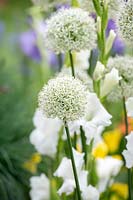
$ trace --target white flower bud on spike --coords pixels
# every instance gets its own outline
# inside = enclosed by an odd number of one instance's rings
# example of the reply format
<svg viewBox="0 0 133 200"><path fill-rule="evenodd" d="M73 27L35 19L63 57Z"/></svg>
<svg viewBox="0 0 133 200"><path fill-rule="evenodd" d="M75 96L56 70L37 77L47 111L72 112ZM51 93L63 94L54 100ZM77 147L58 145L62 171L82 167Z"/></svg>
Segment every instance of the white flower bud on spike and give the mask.
<svg viewBox="0 0 133 200"><path fill-rule="evenodd" d="M105 68L105 67L99 60L96 65L96 67L93 75L93 79L96 81L100 80L102 78Z"/></svg>
<svg viewBox="0 0 133 200"><path fill-rule="evenodd" d="M116 33L113 31L115 30L110 30L109 37L107 39L105 49L105 54L107 55L110 51L113 45L114 39L115 41Z"/></svg>
<svg viewBox="0 0 133 200"><path fill-rule="evenodd" d="M103 97L110 93L115 86L119 83L119 80L121 80L121 76L120 78L119 73L117 69L114 68L111 70L112 71L106 74L104 79L101 84L100 92L100 96Z"/></svg>

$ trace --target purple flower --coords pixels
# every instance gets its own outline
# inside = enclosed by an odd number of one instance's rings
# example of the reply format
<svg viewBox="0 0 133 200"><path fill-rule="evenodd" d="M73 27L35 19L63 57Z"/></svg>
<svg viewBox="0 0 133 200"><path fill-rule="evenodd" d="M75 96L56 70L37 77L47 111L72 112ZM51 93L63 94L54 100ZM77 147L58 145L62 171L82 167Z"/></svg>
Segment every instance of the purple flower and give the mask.
<svg viewBox="0 0 133 200"><path fill-rule="evenodd" d="M59 9L63 9L61 8L66 9L70 8L70 5L69 4L65 4L59 3L61 4L57 4L56 7L57 11Z"/></svg>
<svg viewBox="0 0 133 200"><path fill-rule="evenodd" d="M60 71L61 67L62 68L64 60L64 55L62 54L58 55L51 51L48 51L48 62L50 66L50 67L56 71Z"/></svg>
<svg viewBox="0 0 133 200"><path fill-rule="evenodd" d="M111 53L114 57L117 53L117 55L123 55L125 50L125 45L121 38L117 35L113 44L113 45ZM111 19L109 19L106 31L106 37L108 37L110 30L114 30L117 34L117 27L115 21Z"/></svg>
<svg viewBox="0 0 133 200"><path fill-rule="evenodd" d="M19 40L20 47L24 54L29 57L38 62L41 60L41 55L39 50L36 44L36 34L31 30L29 30L29 31L21 33Z"/></svg>
<svg viewBox="0 0 133 200"><path fill-rule="evenodd" d="M0 21L0 40L3 36L5 31L5 27L4 22Z"/></svg>

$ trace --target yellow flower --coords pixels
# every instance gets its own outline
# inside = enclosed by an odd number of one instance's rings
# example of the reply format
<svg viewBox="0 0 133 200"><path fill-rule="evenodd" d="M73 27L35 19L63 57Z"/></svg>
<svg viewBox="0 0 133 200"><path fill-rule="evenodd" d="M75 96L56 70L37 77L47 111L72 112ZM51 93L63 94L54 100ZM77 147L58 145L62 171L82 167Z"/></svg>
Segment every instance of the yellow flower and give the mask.
<svg viewBox="0 0 133 200"><path fill-rule="evenodd" d="M122 156L117 154L116 155L112 155L112 157L118 159L119 160L123 160Z"/></svg>
<svg viewBox="0 0 133 200"><path fill-rule="evenodd" d="M105 142L101 142L93 149L92 154L95 158L104 158L108 153L108 147Z"/></svg>
<svg viewBox="0 0 133 200"><path fill-rule="evenodd" d="M119 196L126 200L127 198L128 200L128 185L123 183L114 183L111 187L111 191L114 192L116 192L118 195ZM112 199L111 197L111 200L116 200L114 198Z"/></svg>
<svg viewBox="0 0 133 200"><path fill-rule="evenodd" d="M23 165L23 167L32 173L36 173L37 169L37 165L41 162L42 159L40 154L38 153L34 153L29 160L26 161Z"/></svg>
<svg viewBox="0 0 133 200"><path fill-rule="evenodd" d="M117 151L119 147L122 136L122 135L119 129L114 129L116 130L106 132L104 133L103 138L108 147L110 153L113 153Z"/></svg>
<svg viewBox="0 0 133 200"><path fill-rule="evenodd" d="M82 150L80 144L76 144L76 150L81 153L82 153Z"/></svg>

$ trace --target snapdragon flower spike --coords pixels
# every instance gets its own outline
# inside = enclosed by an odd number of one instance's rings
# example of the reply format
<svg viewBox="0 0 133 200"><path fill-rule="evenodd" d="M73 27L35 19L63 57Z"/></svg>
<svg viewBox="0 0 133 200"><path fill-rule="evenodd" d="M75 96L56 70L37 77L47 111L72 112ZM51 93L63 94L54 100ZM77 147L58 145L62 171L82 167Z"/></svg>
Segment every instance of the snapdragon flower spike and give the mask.
<svg viewBox="0 0 133 200"><path fill-rule="evenodd" d="M117 19L118 23L119 31L120 33L127 43L133 43L133 0L127 0L129 1L124 2L126 1L123 1L122 8L121 8L119 13L118 16L118 21Z"/></svg>
<svg viewBox="0 0 133 200"><path fill-rule="evenodd" d="M68 9L61 9L51 16L51 18L47 20L46 24L47 26L46 30L44 34L44 38L46 46L47 47L57 53L62 53L74 50L77 51L83 50L90 49L94 48L96 44L96 38L97 38L96 34L96 30L95 23L92 17L89 16L88 12L81 10L83 9L77 8L70 8Z"/></svg>
<svg viewBox="0 0 133 200"><path fill-rule="evenodd" d="M72 78L74 77L65 76L63 77L58 77L49 81L47 85L43 87L43 88L39 94L39 106L40 108L47 117L52 118L56 118L56 117L64 121L73 121L81 118L85 113L85 109L87 101L87 96L86 87L77 79Z"/></svg>

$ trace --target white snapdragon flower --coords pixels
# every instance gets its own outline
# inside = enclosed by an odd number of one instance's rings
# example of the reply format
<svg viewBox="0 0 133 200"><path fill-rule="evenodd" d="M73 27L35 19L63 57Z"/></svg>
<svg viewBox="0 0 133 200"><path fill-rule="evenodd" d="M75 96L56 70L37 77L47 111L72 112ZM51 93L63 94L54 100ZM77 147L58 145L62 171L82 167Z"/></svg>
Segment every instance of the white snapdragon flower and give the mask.
<svg viewBox="0 0 133 200"><path fill-rule="evenodd" d="M126 137L127 141L127 145L126 146L127 150L124 150L123 153L122 153L126 161L126 167L128 168L132 168L133 166L133 131L127 136Z"/></svg>
<svg viewBox="0 0 133 200"><path fill-rule="evenodd" d="M106 74L104 80L102 80L100 88L100 96L103 97L104 97L112 91L114 87L118 85L118 84L121 79L121 77L119 75L119 71L117 69L113 68L110 72Z"/></svg>
<svg viewBox="0 0 133 200"><path fill-rule="evenodd" d="M77 51L91 49L95 47L96 43L96 30L95 23L92 17L89 16L88 13L79 8L72 8L68 9L61 9L53 15L52 15L50 19L47 20L47 26L46 30L44 34L45 43L48 48L58 53L62 53L74 50Z"/></svg>
<svg viewBox="0 0 133 200"><path fill-rule="evenodd" d="M108 156L104 158L97 158L96 163L96 168L99 179L99 181L98 188L99 186L99 191L102 192L106 189L107 185L107 184L111 184L113 180L112 178L116 176L119 172L123 164L124 163L120 160L114 158L110 156Z"/></svg>
<svg viewBox="0 0 133 200"><path fill-rule="evenodd" d="M57 170L55 171L54 176L61 177L63 180L64 181L61 187L58 191L59 195L62 195L64 192L67 195L71 194L74 190L76 186L72 167L71 160L65 157L64 157L61 162ZM87 171L82 170L82 169L84 162L84 153L80 153L73 149L73 151L77 173L79 180L80 187L81 189L87 187Z"/></svg>
<svg viewBox="0 0 133 200"><path fill-rule="evenodd" d="M126 104L127 115L130 117L133 117L133 97L131 97L127 99Z"/></svg>
<svg viewBox="0 0 133 200"><path fill-rule="evenodd" d="M99 125L105 126L109 126L111 123L111 119L112 117L106 110L103 106L95 93L89 93L88 97L88 101L86 111L87 109L85 118L87 121L91 121L94 124L98 126Z"/></svg>
<svg viewBox="0 0 133 200"><path fill-rule="evenodd" d="M96 188L91 185L87 186L82 192L82 196L83 200L99 200L100 196L99 192Z"/></svg>
<svg viewBox="0 0 133 200"><path fill-rule="evenodd" d="M50 119L45 117L42 112L38 109L37 109L33 118L33 122L35 126L35 128L30 135L30 140L31 144L33 144L38 152L44 155L46 155L52 157L54 156L57 150L58 139L59 131L61 128L62 124L60 120L56 119Z"/></svg>
<svg viewBox="0 0 133 200"><path fill-rule="evenodd" d="M40 176L34 176L30 178L30 188L31 186L30 194L31 200L49 200L50 198L50 182L48 178L47 178L45 174L41 174Z"/></svg>
<svg viewBox="0 0 133 200"><path fill-rule="evenodd" d="M87 94L86 88L82 83L81 81L75 78L68 76L64 76L62 77L58 77L49 81L47 85L45 85L39 94L39 106L40 108L47 117L54 118L58 117L60 119L68 122L69 121L73 121L81 118L85 114L85 110L87 101Z"/></svg>

